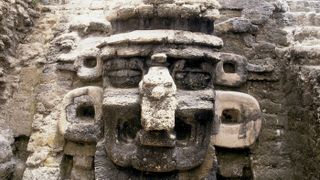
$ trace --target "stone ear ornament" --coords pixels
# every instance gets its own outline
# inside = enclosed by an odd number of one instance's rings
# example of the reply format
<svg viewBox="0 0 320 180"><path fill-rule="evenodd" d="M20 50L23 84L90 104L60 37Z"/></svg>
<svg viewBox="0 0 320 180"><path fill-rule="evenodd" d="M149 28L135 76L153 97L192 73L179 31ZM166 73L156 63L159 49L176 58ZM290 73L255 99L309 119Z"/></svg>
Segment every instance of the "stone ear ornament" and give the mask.
<svg viewBox="0 0 320 180"><path fill-rule="evenodd" d="M102 73L102 64L101 59L99 56L95 55L85 55L87 56L82 56L77 59L74 63L75 68L77 72L77 76L82 79L85 80L95 80L101 77Z"/></svg>
<svg viewBox="0 0 320 180"><path fill-rule="evenodd" d="M246 82L247 78L247 62L245 57L234 54L225 53L221 53L221 61L217 63L216 68L215 84L220 85L232 87L237 87Z"/></svg>
<svg viewBox="0 0 320 180"><path fill-rule="evenodd" d="M261 116L261 112L259 104L255 98L247 94L238 92L228 91L216 91L215 112L217 118L215 122L218 122L217 131L212 137L211 140L213 144L220 147L231 148L244 148L248 147L253 144L256 140L260 132L262 121Z"/></svg>
<svg viewBox="0 0 320 180"><path fill-rule="evenodd" d="M102 113L102 98L103 90L99 87L90 86L86 87L75 89L66 94L61 105L61 115L58 124L60 134L62 134L66 140L77 142L86 142L90 143L92 142L96 142L99 137L101 125L100 124Z"/></svg>

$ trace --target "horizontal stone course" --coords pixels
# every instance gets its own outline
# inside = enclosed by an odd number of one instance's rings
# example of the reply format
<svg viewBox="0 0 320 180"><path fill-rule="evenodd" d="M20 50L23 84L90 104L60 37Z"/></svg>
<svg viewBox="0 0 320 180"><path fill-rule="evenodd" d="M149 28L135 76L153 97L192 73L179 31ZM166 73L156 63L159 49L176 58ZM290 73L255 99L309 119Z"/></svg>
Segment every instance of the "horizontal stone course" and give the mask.
<svg viewBox="0 0 320 180"><path fill-rule="evenodd" d="M192 33L187 31L167 30L138 30L127 33L117 34L106 38L104 43L100 47L104 45L127 44L153 44L157 43L157 44L161 43L170 44L175 44L196 45L214 47L219 48L223 46L223 40L215 36L201 33Z"/></svg>
<svg viewBox="0 0 320 180"><path fill-rule="evenodd" d="M284 18L288 20L286 20L286 25L289 26L320 26L320 13L312 12L288 12L284 13Z"/></svg>
<svg viewBox="0 0 320 180"><path fill-rule="evenodd" d="M292 12L312 12L312 11L316 12L320 12L320 1L314 0L287 0L288 5L289 5L291 13Z"/></svg>

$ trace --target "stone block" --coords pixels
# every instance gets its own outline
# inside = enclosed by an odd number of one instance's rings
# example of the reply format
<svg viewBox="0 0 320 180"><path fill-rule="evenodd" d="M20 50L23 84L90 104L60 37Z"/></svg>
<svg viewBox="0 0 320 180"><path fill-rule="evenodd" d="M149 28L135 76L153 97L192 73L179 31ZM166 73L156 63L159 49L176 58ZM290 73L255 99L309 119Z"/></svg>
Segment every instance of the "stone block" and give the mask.
<svg viewBox="0 0 320 180"><path fill-rule="evenodd" d="M73 165L74 167L86 170L92 170L93 168L93 157L91 156L74 156L73 159Z"/></svg>
<svg viewBox="0 0 320 180"><path fill-rule="evenodd" d="M222 47L223 43L221 39L215 36L201 33L194 33L186 31L168 30L137 30L131 32L113 35L106 39L104 45L120 45L131 43L129 44L146 44L155 43L159 44L166 43L170 44L199 45L218 48Z"/></svg>

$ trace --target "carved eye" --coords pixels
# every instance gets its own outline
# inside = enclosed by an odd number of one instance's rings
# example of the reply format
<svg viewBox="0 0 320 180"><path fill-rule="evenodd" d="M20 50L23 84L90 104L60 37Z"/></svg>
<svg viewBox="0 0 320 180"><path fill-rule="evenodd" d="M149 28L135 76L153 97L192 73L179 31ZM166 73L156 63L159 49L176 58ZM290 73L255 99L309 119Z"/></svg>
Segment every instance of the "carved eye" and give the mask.
<svg viewBox="0 0 320 180"><path fill-rule="evenodd" d="M177 117L176 117L175 121L175 125L174 130L176 134L176 137L178 141L186 141L186 142L190 139L192 132L192 127L191 125L186 123L181 119Z"/></svg>
<svg viewBox="0 0 320 180"><path fill-rule="evenodd" d="M170 82L168 82L163 85L168 88L172 87L172 83Z"/></svg>
<svg viewBox="0 0 320 180"><path fill-rule="evenodd" d="M138 85L142 78L143 74L143 65L142 61L138 59L133 58L131 59L119 59L108 61L106 65L105 74L108 79L109 83L114 87L119 88L131 88L138 87Z"/></svg>
<svg viewBox="0 0 320 180"><path fill-rule="evenodd" d="M96 67L97 63L97 58L95 57L86 57L83 62L83 65L88 68L92 68Z"/></svg>
<svg viewBox="0 0 320 180"><path fill-rule="evenodd" d="M178 61L174 67L173 74L176 85L181 89L192 90L199 90L204 89L208 87L211 81L212 77L210 73L202 67L201 63L186 63L186 61Z"/></svg>
<svg viewBox="0 0 320 180"><path fill-rule="evenodd" d="M137 134L137 132L141 129L142 129L140 121L140 118L134 117L136 118L123 119L119 119L118 122L119 123L117 128L118 130L118 135L119 139L125 142L132 142L135 138Z"/></svg>
<svg viewBox="0 0 320 180"><path fill-rule="evenodd" d="M194 90L205 89L208 85L211 79L210 73L200 72L181 71L176 73L175 80L178 86L179 87L183 89L192 90Z"/></svg>

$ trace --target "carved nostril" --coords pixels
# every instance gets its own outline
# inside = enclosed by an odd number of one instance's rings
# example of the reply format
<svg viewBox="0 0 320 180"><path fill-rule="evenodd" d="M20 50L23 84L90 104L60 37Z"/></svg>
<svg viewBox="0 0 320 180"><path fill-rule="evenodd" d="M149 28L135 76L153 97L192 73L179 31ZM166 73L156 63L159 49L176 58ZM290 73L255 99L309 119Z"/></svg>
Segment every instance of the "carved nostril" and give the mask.
<svg viewBox="0 0 320 180"><path fill-rule="evenodd" d="M151 92L151 97L156 99L158 100L162 98L164 95L165 97L165 88L162 86L156 86L158 87L154 87Z"/></svg>

